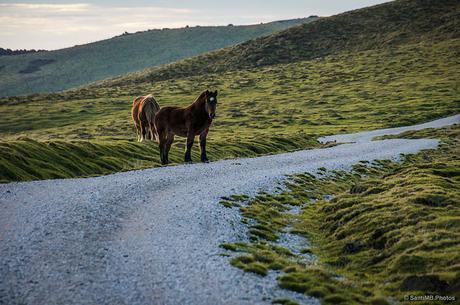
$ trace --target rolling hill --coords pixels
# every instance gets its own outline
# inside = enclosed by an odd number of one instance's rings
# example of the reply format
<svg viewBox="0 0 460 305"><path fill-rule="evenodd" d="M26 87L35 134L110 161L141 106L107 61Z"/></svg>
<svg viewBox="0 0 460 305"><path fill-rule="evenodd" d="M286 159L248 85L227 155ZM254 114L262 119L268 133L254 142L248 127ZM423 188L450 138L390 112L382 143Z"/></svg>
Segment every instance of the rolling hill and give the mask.
<svg viewBox="0 0 460 305"><path fill-rule="evenodd" d="M179 77L190 76L212 72L220 72L314 59L346 51L358 51L387 48L404 44L460 38L460 9L459 2L455 0L420 0L412 1L398 0L371 7L357 10L326 18L322 18L316 22L297 26L270 36L258 38L232 47L223 49L161 67L148 69L121 77L107 84L119 85L125 83L156 81Z"/></svg>
<svg viewBox="0 0 460 305"><path fill-rule="evenodd" d="M307 18L279 21L263 24L243 26L227 26L191 27L175 29L152 30L130 34L125 34L109 39L92 43L54 51L0 57L0 96L23 95L38 92L53 92L78 86L106 78L172 62L185 58L232 45L254 38L270 34L297 25L314 21L317 17L311 17Z"/></svg>

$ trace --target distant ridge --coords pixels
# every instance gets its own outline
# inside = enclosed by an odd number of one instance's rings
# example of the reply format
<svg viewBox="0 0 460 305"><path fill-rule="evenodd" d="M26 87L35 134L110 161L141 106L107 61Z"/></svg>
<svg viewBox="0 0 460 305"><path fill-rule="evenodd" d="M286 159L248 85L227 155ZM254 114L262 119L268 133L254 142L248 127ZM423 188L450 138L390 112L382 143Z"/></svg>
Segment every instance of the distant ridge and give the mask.
<svg viewBox="0 0 460 305"><path fill-rule="evenodd" d="M96 81L155 66L161 65L246 41L258 37L272 34L287 28L316 20L318 17L313 17L271 22L262 24L242 26L202 26L173 29L150 30L134 33L127 33L108 39L96 42L53 51L25 54L14 56L0 56L0 96L22 95L41 92L53 92L87 84Z"/></svg>
<svg viewBox="0 0 460 305"><path fill-rule="evenodd" d="M24 54L41 52L45 52L48 50L37 50L33 49L29 50L25 49L20 49L14 50L7 48L0 48L0 56L11 56Z"/></svg>

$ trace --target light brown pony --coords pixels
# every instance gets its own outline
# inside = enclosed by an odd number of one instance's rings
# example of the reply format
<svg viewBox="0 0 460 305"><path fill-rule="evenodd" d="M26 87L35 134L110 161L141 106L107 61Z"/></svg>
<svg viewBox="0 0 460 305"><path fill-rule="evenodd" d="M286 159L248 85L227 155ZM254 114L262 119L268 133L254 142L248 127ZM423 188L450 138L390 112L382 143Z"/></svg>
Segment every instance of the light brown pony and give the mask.
<svg viewBox="0 0 460 305"><path fill-rule="evenodd" d="M156 132L154 122L154 118L156 114L160 109L160 107L156 100L150 95L137 97L133 102L132 111L132 116L135 126L137 134L138 140L140 143L145 139L155 140L156 136Z"/></svg>
<svg viewBox="0 0 460 305"><path fill-rule="evenodd" d="M138 116L139 110L139 105L141 101L146 97L144 96L140 96L134 99L131 111L133 121L136 129L137 139L139 142L141 138L141 134L140 123Z"/></svg>
<svg viewBox="0 0 460 305"><path fill-rule="evenodd" d="M186 145L185 162L192 162L191 155L191 150L195 136L200 135L201 162L208 162L206 151L206 139L211 123L214 118L217 104L217 91L213 92L206 90L200 94L198 98L192 104L185 108L177 107L162 107L155 117L155 125L157 133L157 139L159 143L161 164L169 164L168 155L175 135L187 138Z"/></svg>

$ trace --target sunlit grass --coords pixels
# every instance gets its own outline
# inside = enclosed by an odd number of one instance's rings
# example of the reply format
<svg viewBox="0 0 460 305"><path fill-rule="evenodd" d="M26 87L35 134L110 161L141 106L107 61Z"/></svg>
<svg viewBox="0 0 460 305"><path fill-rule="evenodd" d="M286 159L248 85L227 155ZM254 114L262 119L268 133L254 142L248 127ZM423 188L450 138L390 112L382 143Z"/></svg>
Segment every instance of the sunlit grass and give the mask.
<svg viewBox="0 0 460 305"><path fill-rule="evenodd" d="M135 144L135 133L130 116L131 100L138 95L152 93L162 105L189 105L205 87L219 90L219 102L216 119L210 131L208 144L211 158L217 159L275 153L320 146L314 139L322 135L414 124L460 112L459 89L460 70L455 54L460 45L460 40L449 40L441 43L409 45L392 49L343 54L310 61L218 74L118 87L103 87L87 88L56 94L0 99L0 129L3 165L13 173L3 174L2 181L82 176L108 173L116 171L157 166L158 152L155 143ZM72 150L79 151L79 164L86 167L86 171L70 169L68 160L59 166ZM174 162L182 163L183 139L177 138L171 153ZM53 159L57 168L50 176L39 164ZM56 142L67 149L58 152L50 143ZM14 173L16 169L22 168L27 174ZM39 141L32 146L25 138ZM51 157L59 153L59 158ZM27 170L29 165L35 170ZM93 164L97 160L99 167Z"/></svg>

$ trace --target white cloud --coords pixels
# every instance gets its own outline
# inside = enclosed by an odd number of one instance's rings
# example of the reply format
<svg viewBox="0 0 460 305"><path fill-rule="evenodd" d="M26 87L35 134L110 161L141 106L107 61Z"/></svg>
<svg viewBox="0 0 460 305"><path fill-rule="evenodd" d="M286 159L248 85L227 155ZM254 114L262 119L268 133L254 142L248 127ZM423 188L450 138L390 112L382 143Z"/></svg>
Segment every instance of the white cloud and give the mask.
<svg viewBox="0 0 460 305"><path fill-rule="evenodd" d="M55 49L99 40L123 33L125 31L131 32L145 30L152 28L172 27L183 26L187 24L200 24L200 20L192 20L193 11L188 9L149 7L115 7L94 5L85 3L71 4L36 4L12 3L10 4L0 4L0 47L16 48Z"/></svg>
<svg viewBox="0 0 460 305"><path fill-rule="evenodd" d="M89 10L91 7L91 5L86 3L68 4L42 4L20 3L5 3L0 5L0 9L10 9L33 10L45 10L51 12L80 12Z"/></svg>

